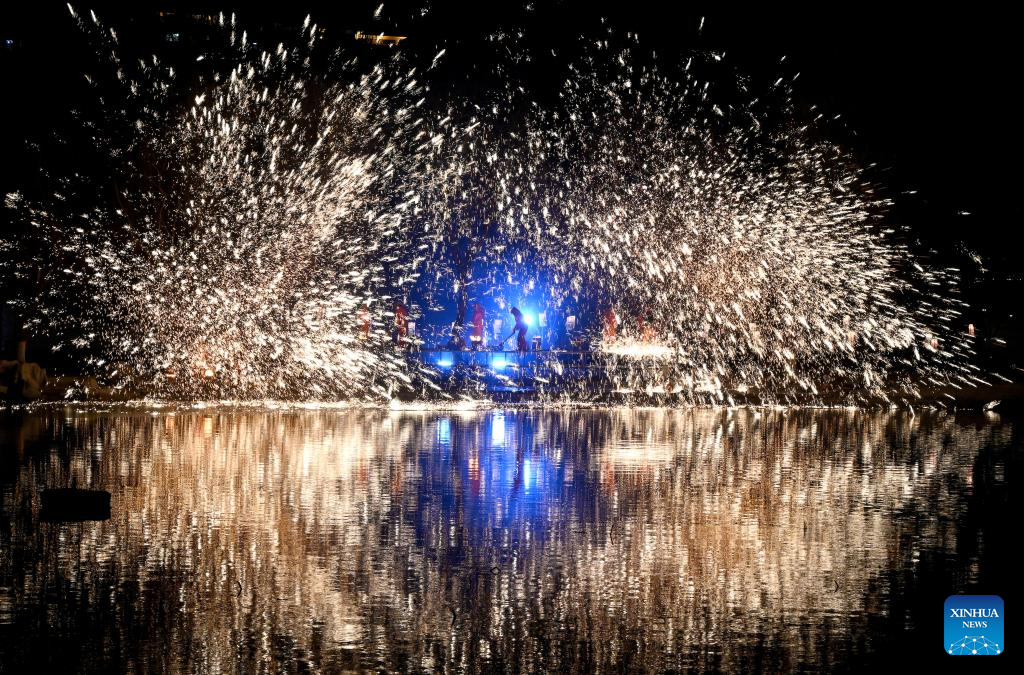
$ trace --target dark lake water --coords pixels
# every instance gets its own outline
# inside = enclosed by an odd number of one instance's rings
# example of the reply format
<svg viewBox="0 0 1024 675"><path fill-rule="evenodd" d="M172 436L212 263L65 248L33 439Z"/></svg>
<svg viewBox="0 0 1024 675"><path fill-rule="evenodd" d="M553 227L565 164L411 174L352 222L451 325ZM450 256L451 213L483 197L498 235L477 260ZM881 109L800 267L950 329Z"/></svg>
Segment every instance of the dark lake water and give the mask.
<svg viewBox="0 0 1024 675"><path fill-rule="evenodd" d="M132 409L47 408L0 412L0 671L298 672L379 671L406 672L557 672L698 670L771 671L860 669L920 642L938 650L938 609L947 595L983 587L1005 576L1006 475L1020 448L1018 426L994 415L816 410L609 410L426 412L374 410ZM41 490L69 486L107 490L112 496L110 520L79 523L40 522Z"/></svg>

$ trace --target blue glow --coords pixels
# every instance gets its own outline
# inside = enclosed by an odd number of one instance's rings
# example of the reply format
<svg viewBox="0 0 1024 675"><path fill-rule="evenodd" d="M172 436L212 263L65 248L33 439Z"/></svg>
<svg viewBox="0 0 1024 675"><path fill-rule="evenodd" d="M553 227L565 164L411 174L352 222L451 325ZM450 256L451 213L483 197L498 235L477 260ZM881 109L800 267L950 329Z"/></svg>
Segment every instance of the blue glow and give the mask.
<svg viewBox="0 0 1024 675"><path fill-rule="evenodd" d="M505 368L508 364L506 360L500 357L495 357L491 362L491 367L496 370Z"/></svg>
<svg viewBox="0 0 1024 675"><path fill-rule="evenodd" d="M495 413L491 419L491 442L492 446L504 446L505 442L505 422L504 415L500 413Z"/></svg>
<svg viewBox="0 0 1024 675"><path fill-rule="evenodd" d="M442 418L438 420L437 434L438 438L438 443L441 445L449 445L451 435L450 420L447 418Z"/></svg>
<svg viewBox="0 0 1024 675"><path fill-rule="evenodd" d="M439 367L446 368L453 366L453 361L449 359L441 359L436 362Z"/></svg>
<svg viewBox="0 0 1024 675"><path fill-rule="evenodd" d="M533 324L534 319L532 315L527 314L523 313L523 319L527 326L532 326Z"/></svg>

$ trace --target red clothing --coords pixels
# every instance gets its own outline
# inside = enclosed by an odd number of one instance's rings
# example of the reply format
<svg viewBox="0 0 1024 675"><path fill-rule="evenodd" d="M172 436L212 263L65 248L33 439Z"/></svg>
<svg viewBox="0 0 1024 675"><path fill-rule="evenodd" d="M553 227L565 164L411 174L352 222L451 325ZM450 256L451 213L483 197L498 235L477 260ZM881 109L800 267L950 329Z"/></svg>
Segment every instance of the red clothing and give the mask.
<svg viewBox="0 0 1024 675"><path fill-rule="evenodd" d="M395 323L397 334L399 339L406 337L408 332L408 310L402 305L400 304L395 307Z"/></svg>
<svg viewBox="0 0 1024 675"><path fill-rule="evenodd" d="M360 330L361 336L365 339L369 339L371 328L371 322L369 310L365 305L359 311Z"/></svg>
<svg viewBox="0 0 1024 675"><path fill-rule="evenodd" d="M607 309L604 314L604 321L605 325L604 330L605 337L610 338L616 337L618 320L615 311L612 309Z"/></svg>
<svg viewBox="0 0 1024 675"><path fill-rule="evenodd" d="M483 342L485 317L483 308L478 304L474 310L472 321L472 328L471 337L474 342Z"/></svg>

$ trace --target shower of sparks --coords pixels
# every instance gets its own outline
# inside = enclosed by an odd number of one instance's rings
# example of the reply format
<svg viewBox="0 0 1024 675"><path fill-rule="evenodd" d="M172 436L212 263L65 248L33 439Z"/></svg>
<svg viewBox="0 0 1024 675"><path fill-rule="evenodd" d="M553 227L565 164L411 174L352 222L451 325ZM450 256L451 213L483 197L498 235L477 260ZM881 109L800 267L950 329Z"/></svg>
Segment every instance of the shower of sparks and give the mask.
<svg viewBox="0 0 1024 675"><path fill-rule="evenodd" d="M493 254L501 269L542 270L551 280L555 302L566 295L589 297L596 314L610 309L625 317L622 337L595 341L593 350L612 356L641 356L637 338L673 355L669 367L623 367L621 358L608 370L617 388L651 389L651 385L697 393L713 382L713 396L692 399L733 402L733 392L757 392L760 400L813 400L826 396L854 402L911 400L925 393L981 384L956 287L956 270L928 269L883 221L887 203L841 149L823 140L824 128L798 124L789 83L782 77L755 96L743 78L733 83L729 104L716 102L713 94L731 83L698 78L688 61L682 73L662 74L655 59L635 57L636 41L633 35L622 48L601 40L578 62L569 66L556 106L530 105L519 126L496 110L494 128L518 130L492 136L477 132L480 158L472 169L478 190L488 195L501 246ZM712 54L700 58L715 68L724 55Z"/></svg>
<svg viewBox="0 0 1024 675"><path fill-rule="evenodd" d="M956 294L954 270L928 269L882 222L887 203L841 150L822 139L822 128L796 122L785 77L757 92L740 77L730 95L716 100L721 83L696 74L701 61L718 66L724 54L697 55L680 68L664 73L629 34L625 47L591 40L583 58L564 61L565 79L556 102L541 105L513 81L472 101L448 101L428 114L421 78L433 74L444 48L419 73L393 51L383 61L366 67L340 53L317 59L318 28L306 20L300 47L257 48L231 17L220 21L237 58L229 69L201 80L185 109L172 104L180 83L155 59L130 65L119 60L114 31L71 11L102 46L130 105L107 105L107 115L123 115L121 138L102 138L116 173L117 203L80 209L71 223L61 217L77 184L65 180L48 205L9 195L8 201L65 260L62 280L40 292L32 327L66 340L62 346L90 354L93 367L177 397L288 398L386 397L399 385L422 375L392 342L392 304L423 279L451 290L469 282L466 263L455 264L454 242L478 241L469 254L490 264L492 280L545 277L554 307L570 297L624 317L621 336L594 342L593 351L609 360L607 389L675 392L728 402L736 392L759 392L762 401L837 395L850 402L915 399L925 391L980 383ZM520 63L535 58L498 35L493 41Z"/></svg>
<svg viewBox="0 0 1024 675"><path fill-rule="evenodd" d="M675 354L675 350L666 345L646 342L642 340L623 338L603 342L600 346L601 351L608 354L639 358L645 357L662 358L669 358Z"/></svg>
<svg viewBox="0 0 1024 675"><path fill-rule="evenodd" d="M423 128L415 102L420 93L414 70L388 60L361 74L338 54L325 67L311 65L318 38L315 25L304 24L302 48L261 50L247 44L247 35L222 16L220 20L238 59L227 72L211 73L182 112L169 105L175 74L154 59L134 72L117 57L116 41L97 20L80 19L84 29L104 40L129 102L139 100L139 116L123 125L136 133L125 139L106 139L120 181L116 205L89 209L73 223L59 222L43 207L30 214L45 239L57 241L71 259L61 282L48 290L35 328L56 333L78 324L84 329L65 346L84 349L105 372L180 395L230 397L349 397L371 392L383 396L396 381L409 378L404 361L390 348L391 297L416 279L408 265L403 231L418 199L402 182L431 145L410 140ZM69 311L76 297L88 300L82 312Z"/></svg>

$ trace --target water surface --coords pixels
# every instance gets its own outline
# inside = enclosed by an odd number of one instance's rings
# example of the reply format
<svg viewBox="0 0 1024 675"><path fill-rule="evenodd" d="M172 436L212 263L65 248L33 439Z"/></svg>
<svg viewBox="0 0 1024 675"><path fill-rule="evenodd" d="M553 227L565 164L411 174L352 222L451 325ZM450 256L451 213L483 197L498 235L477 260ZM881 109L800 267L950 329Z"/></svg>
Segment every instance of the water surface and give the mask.
<svg viewBox="0 0 1024 675"><path fill-rule="evenodd" d="M819 410L613 410L445 412L221 409L90 409L69 407L0 413L0 670L230 671L571 672L634 670L818 670L860 666L900 648L925 620L915 602L934 605L998 572L991 512L1006 498L1005 471L1017 443L1015 426L994 416ZM85 523L39 522L40 494L45 487L108 489L112 495L112 519Z"/></svg>

